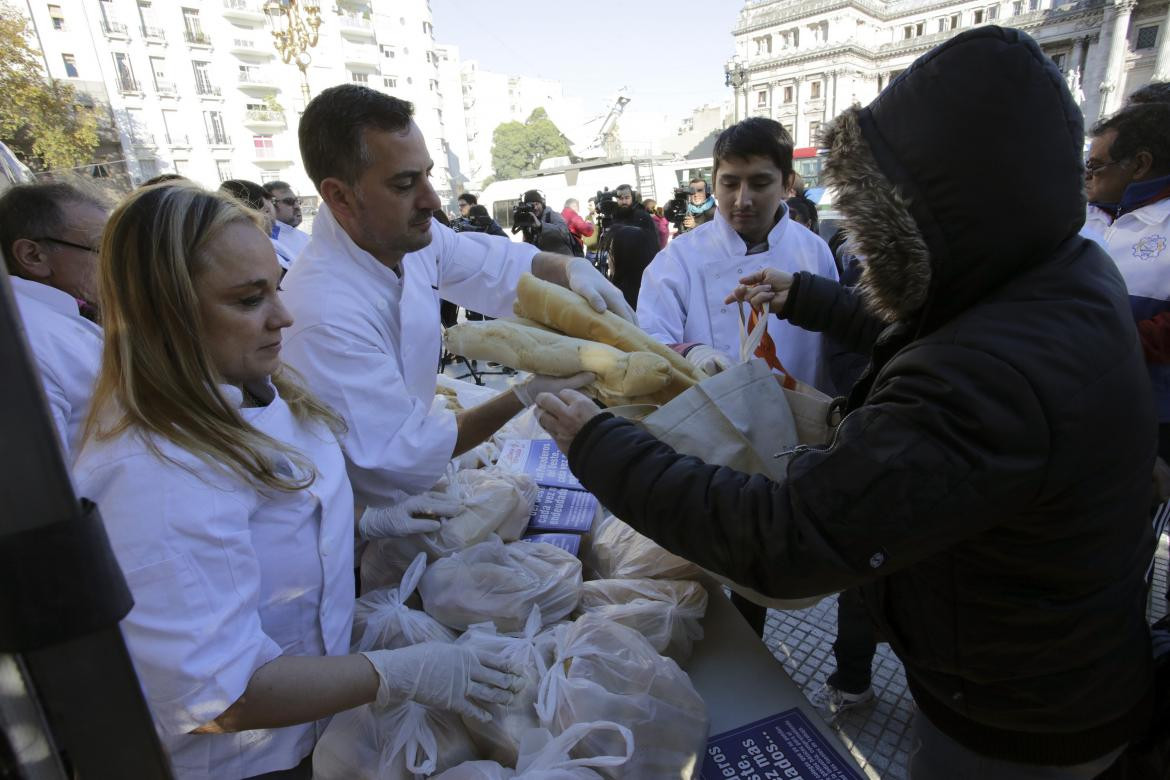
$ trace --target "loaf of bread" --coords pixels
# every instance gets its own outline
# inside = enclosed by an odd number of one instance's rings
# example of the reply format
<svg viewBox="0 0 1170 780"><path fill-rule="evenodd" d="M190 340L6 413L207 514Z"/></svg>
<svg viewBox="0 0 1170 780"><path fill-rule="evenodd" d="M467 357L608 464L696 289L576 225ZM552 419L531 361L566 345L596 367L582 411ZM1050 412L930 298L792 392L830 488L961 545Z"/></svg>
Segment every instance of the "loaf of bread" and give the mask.
<svg viewBox="0 0 1170 780"><path fill-rule="evenodd" d="M679 393L706 378L701 372L675 351L651 337L635 325L610 312L598 313L580 296L561 286L541 280L530 274L525 274L520 278L517 288L518 299L513 309L518 316L541 323L565 334L586 340L604 343L626 352L649 352L663 358L671 366L671 378L666 388L654 394L660 404L668 401Z"/></svg>
<svg viewBox="0 0 1170 780"><path fill-rule="evenodd" d="M598 379L590 388L591 394L607 404L628 403L630 399L653 395L667 387L671 380L671 367L660 356L645 352L627 353L605 344L575 338L512 320L496 320L479 323L463 323L446 330L447 350L468 358L492 361L517 369L550 376L563 377L586 371L596 374Z"/></svg>

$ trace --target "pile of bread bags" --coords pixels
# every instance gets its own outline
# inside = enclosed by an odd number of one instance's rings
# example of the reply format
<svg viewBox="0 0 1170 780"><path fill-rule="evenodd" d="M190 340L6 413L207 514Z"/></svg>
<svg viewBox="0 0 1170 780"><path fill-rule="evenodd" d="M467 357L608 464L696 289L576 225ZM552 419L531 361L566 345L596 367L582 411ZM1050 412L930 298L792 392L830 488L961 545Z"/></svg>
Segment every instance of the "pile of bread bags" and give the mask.
<svg viewBox="0 0 1170 780"><path fill-rule="evenodd" d="M455 463L439 487L462 502L463 510L435 531L371 543L362 558L362 594L355 608L353 650L395 649L431 640L475 645L511 660L523 672L524 686L509 705L494 705L487 723L410 702L389 708L367 705L334 716L314 752L314 777L323 780L438 778L445 780L551 780L693 778L700 769L708 732L707 708L678 663L688 659L708 603L697 568L654 544L614 517L603 518L582 541L581 559L558 546L521 540L538 494L532 478L490 464L499 449L491 445ZM654 350L632 350L604 365L595 355L615 356L582 340L581 361L551 373L546 365L476 351L475 357L551 374L593 370L600 378L590 391L609 402L662 401L697 380L692 370L685 372ZM557 315L564 322L566 307L549 298L545 283L526 278L520 300L548 299L548 309L521 309L541 323ZM532 422L518 421L496 439L514 437ZM541 333L560 335L535 324L523 326ZM488 330L507 324L496 321L480 326Z"/></svg>

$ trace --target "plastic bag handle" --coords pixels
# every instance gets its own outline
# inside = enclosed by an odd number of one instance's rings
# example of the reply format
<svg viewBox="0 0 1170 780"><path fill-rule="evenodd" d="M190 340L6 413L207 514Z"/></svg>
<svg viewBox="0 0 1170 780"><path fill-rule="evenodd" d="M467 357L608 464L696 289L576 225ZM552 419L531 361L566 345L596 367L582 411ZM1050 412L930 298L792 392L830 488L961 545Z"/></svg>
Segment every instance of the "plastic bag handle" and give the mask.
<svg viewBox="0 0 1170 780"><path fill-rule="evenodd" d="M418 553L404 574L398 588L399 603L404 604L414 592L427 568L427 555L424 551Z"/></svg>
<svg viewBox="0 0 1170 780"><path fill-rule="evenodd" d="M783 386L791 390L796 388L796 381L784 366L776 352L775 346L767 331L767 327L770 302L764 303L762 312L758 313L752 308L750 316L745 318L743 301L739 301L740 329L740 362L748 362L754 356L762 357L769 366L783 375ZM758 354L762 346L766 354Z"/></svg>
<svg viewBox="0 0 1170 780"><path fill-rule="evenodd" d="M542 748L536 760L526 766L526 771L533 770L566 769L573 767L595 767L618 766L628 763L634 752L634 739L630 729L620 724L610 721L596 721L584 723L576 723L566 729ZM591 733L605 730L618 731L625 743L625 755L598 756L561 761L555 759L562 755L567 755L582 740ZM538 760L546 757L545 761Z"/></svg>

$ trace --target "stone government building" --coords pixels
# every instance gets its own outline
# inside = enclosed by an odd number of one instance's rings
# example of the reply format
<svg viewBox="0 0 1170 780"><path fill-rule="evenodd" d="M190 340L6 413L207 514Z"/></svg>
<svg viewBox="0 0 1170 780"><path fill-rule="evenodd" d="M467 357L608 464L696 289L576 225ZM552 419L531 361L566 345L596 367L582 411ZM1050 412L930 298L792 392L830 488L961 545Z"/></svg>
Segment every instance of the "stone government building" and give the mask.
<svg viewBox="0 0 1170 780"><path fill-rule="evenodd" d="M816 146L820 127L854 102L866 104L925 51L969 28L989 24L1019 28L1033 36L1063 72L1084 114L1086 126L1118 109L1127 95L1150 81L1170 79L1170 17L1166 0L977 0L932 2L928 0L751 0L744 5L734 30L736 55L726 65L728 83L734 90L736 120L749 116L771 116L793 132L796 147Z"/></svg>

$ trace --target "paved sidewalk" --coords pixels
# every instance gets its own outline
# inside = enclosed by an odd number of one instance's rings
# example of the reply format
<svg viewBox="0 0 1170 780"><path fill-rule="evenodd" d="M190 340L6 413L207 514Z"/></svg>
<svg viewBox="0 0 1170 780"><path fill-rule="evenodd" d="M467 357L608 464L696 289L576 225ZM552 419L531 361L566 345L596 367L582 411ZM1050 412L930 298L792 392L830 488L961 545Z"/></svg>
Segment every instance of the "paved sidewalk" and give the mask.
<svg viewBox="0 0 1170 780"><path fill-rule="evenodd" d="M838 733L870 779L901 780L907 776L907 759L910 747L910 723L916 708L908 691L902 665L886 645L880 644L875 657L873 685L877 696L875 703L845 713L836 719L826 716L826 720ZM770 611L764 635L765 642L807 696L812 696L835 668L832 652L836 623L836 598L832 597L807 610L786 612ZM1151 621L1166 614L1167 536L1163 536L1159 541L1149 613Z"/></svg>

